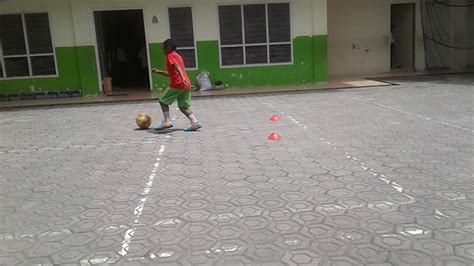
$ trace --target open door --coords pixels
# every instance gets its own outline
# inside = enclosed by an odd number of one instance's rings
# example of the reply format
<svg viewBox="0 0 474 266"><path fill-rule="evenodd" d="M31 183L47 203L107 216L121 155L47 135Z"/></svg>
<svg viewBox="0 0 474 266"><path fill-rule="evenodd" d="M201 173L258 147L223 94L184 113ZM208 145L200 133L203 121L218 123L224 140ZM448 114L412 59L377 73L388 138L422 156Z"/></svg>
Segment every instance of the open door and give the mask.
<svg viewBox="0 0 474 266"><path fill-rule="evenodd" d="M414 71L414 60L415 56L414 52L415 24L415 4L395 4L391 6L391 69L400 69Z"/></svg>
<svg viewBox="0 0 474 266"><path fill-rule="evenodd" d="M94 14L97 42L98 54L100 66L101 76L104 86L111 85L112 95L120 95L135 91L145 91L149 90L150 79L149 75L148 58L148 53L146 45L143 15L143 10L114 10L112 11L95 11Z"/></svg>

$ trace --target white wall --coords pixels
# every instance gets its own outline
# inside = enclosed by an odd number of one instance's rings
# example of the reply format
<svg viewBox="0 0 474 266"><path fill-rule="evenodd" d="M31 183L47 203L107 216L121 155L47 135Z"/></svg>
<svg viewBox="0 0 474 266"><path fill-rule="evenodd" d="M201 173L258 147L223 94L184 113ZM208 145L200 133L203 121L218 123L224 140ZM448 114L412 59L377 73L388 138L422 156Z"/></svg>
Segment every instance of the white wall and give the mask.
<svg viewBox="0 0 474 266"><path fill-rule="evenodd" d="M99 1L95 0L72 0L74 15L73 14L77 43L79 45L95 45L93 10L139 9L144 9L145 26L147 33L147 42L152 43L161 42L169 37L168 8L176 6L191 6L193 10L194 23L195 29L195 37L197 41L219 40L218 15L218 5L223 4L250 3L262 3L283 2L279 0L195 0L193 1L185 0L103 0ZM300 36L326 35L327 31L326 14L326 0L288 0L291 4L292 14L292 31L293 37ZM152 24L153 15L159 19L159 24ZM311 5L315 11L317 16L312 16L312 10Z"/></svg>
<svg viewBox="0 0 474 266"><path fill-rule="evenodd" d="M45 12L49 13L53 44L56 47L67 47L74 46L74 34L71 16L71 10L69 5L69 1L59 0L49 0L35 1L32 5L32 1L20 0L12 1L0 2L0 14L13 14L26 13Z"/></svg>
<svg viewBox="0 0 474 266"><path fill-rule="evenodd" d="M328 49L329 75L333 76L342 75L372 74L379 73L385 73L390 71L390 24L391 16L390 5L398 3L416 3L416 14L415 61L415 69L422 72L425 68L423 38L422 32L419 1L417 0L328 0Z"/></svg>

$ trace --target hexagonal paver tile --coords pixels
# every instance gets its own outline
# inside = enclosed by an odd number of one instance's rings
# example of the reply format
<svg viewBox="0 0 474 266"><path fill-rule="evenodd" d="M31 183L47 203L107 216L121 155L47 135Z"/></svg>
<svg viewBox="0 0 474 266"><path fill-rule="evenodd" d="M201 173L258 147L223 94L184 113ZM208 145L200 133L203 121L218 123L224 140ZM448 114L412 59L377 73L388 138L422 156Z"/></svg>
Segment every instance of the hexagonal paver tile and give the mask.
<svg viewBox="0 0 474 266"><path fill-rule="evenodd" d="M60 250L61 250L62 246L58 243L52 242L50 243L43 243L38 245L33 248L26 250L25 252L28 256L32 258L35 257L46 257L51 255Z"/></svg>
<svg viewBox="0 0 474 266"><path fill-rule="evenodd" d="M90 242L94 239L95 236L94 233L90 232L86 232L84 233L76 233L69 235L62 240L61 243L62 244L66 246L83 246Z"/></svg>
<svg viewBox="0 0 474 266"><path fill-rule="evenodd" d="M301 234L287 234L285 235L279 236L276 240L275 244L286 250L301 250L308 249L310 245L311 241L311 238Z"/></svg>
<svg viewBox="0 0 474 266"><path fill-rule="evenodd" d="M194 223L184 224L182 228L179 230L185 235L203 235L207 234L215 228L210 224L206 222L197 222L199 223ZM172 232L174 231L169 231Z"/></svg>
<svg viewBox="0 0 474 266"><path fill-rule="evenodd" d="M417 204L418 203L413 203L411 204L406 204L401 206L400 209L401 212L405 213L419 216L424 215L431 215L435 213L435 209L433 207L425 205Z"/></svg>
<svg viewBox="0 0 474 266"><path fill-rule="evenodd" d="M380 219L393 224L405 224L414 223L415 221L415 217L414 215L410 215L398 212L386 212L388 213L383 213L380 217Z"/></svg>
<svg viewBox="0 0 474 266"><path fill-rule="evenodd" d="M339 205L335 204L323 204L321 205L316 207L315 210L324 214L325 215L343 215L345 214L347 210L343 207Z"/></svg>
<svg viewBox="0 0 474 266"><path fill-rule="evenodd" d="M160 265L164 265L170 263L177 263L181 260L179 259L184 256L184 252L183 251L179 246L173 245L165 245L167 246L162 246L153 248L148 254L149 259L155 264Z"/></svg>
<svg viewBox="0 0 474 266"><path fill-rule="evenodd" d="M358 261L355 259L348 257L343 256L340 256L336 257L330 257L324 258L321 265L326 266L360 266L364 265L363 263Z"/></svg>
<svg viewBox="0 0 474 266"><path fill-rule="evenodd" d="M279 198L266 198L261 200L260 200L258 204L261 207L267 209L277 209L282 207L285 206L286 202L283 200Z"/></svg>
<svg viewBox="0 0 474 266"><path fill-rule="evenodd" d="M258 203L258 199L256 197L249 195L242 195L244 196L239 196L232 199L231 202L237 206L239 206L254 205L257 201Z"/></svg>
<svg viewBox="0 0 474 266"><path fill-rule="evenodd" d="M268 225L269 224L267 220L261 217L252 217L248 218L240 219L238 222L238 226L244 230L257 230L266 228Z"/></svg>
<svg viewBox="0 0 474 266"><path fill-rule="evenodd" d="M464 257L464 258L474 260L474 244L470 243L472 244L464 244L455 246L455 253L456 255Z"/></svg>
<svg viewBox="0 0 474 266"><path fill-rule="evenodd" d="M291 219L302 225L313 224L320 224L323 222L324 218L325 217L321 214L316 212L310 212L312 211L308 212L300 212L293 215Z"/></svg>
<svg viewBox="0 0 474 266"><path fill-rule="evenodd" d="M274 223L270 224L268 228L278 234L288 234L295 233L299 231L301 227L302 226L297 223L292 221L275 221Z"/></svg>
<svg viewBox="0 0 474 266"><path fill-rule="evenodd" d="M210 216L210 214L208 211L204 210L193 210L182 214L181 217L184 220L190 222L203 221L207 220Z"/></svg>
<svg viewBox="0 0 474 266"><path fill-rule="evenodd" d="M473 265L473 261L471 257L471 259L466 259L462 257L458 256L444 256L439 259L440 260L441 260L444 265L449 266L471 266Z"/></svg>
<svg viewBox="0 0 474 266"><path fill-rule="evenodd" d="M395 265L434 265L432 257L418 251L412 250L397 250L391 252L391 256L389 260L391 262Z"/></svg>
<svg viewBox="0 0 474 266"><path fill-rule="evenodd" d="M335 238L348 242L353 243L370 243L373 237L370 235L372 234L367 231L362 229L356 228L345 228L338 230L335 235Z"/></svg>
<svg viewBox="0 0 474 266"><path fill-rule="evenodd" d="M411 249L412 247L412 240L399 234L385 234L381 235L375 236L374 243L375 244L383 248L388 250L407 249Z"/></svg>
<svg viewBox="0 0 474 266"><path fill-rule="evenodd" d="M246 242L250 243L261 244L273 243L277 237L277 236L274 232L267 229L262 229L264 230L250 231L245 231L241 239Z"/></svg>
<svg viewBox="0 0 474 266"><path fill-rule="evenodd" d="M317 254L313 252L309 251L301 250L296 250L294 251L290 251L286 253L283 257L282 261L286 263L288 263L288 265L320 265L321 261L321 257Z"/></svg>
<svg viewBox="0 0 474 266"><path fill-rule="evenodd" d="M347 209L361 208L365 206L367 206L367 202L365 200L357 198L342 198L337 200L337 203Z"/></svg>
<svg viewBox="0 0 474 266"><path fill-rule="evenodd" d="M301 229L301 233L314 239L322 239L329 238L335 235L336 231L335 228L332 227L325 224L311 224L305 226Z"/></svg>
<svg viewBox="0 0 474 266"><path fill-rule="evenodd" d="M182 232L178 231L173 231L169 230L171 231L161 231L149 233L146 237L153 243L159 245L174 245L180 243L185 237L185 236Z"/></svg>
<svg viewBox="0 0 474 266"><path fill-rule="evenodd" d="M220 257L220 259L216 261L213 265L218 266L224 266L243 265L249 265L255 262L246 256L228 256L230 257L224 256L224 257Z"/></svg>
<svg viewBox="0 0 474 266"><path fill-rule="evenodd" d="M267 263L281 261L281 259L284 253L283 250L273 245L267 244L268 245L263 245L253 246L249 247L246 253L249 258L255 263L255 262L260 263L269 262Z"/></svg>
<svg viewBox="0 0 474 266"><path fill-rule="evenodd" d="M233 212L237 215L235 216L244 217L257 217L262 215L264 210L264 209L261 208L256 206L241 206L243 207L239 207Z"/></svg>
<svg viewBox="0 0 474 266"><path fill-rule="evenodd" d="M381 220L368 220L366 221L362 221L361 223L361 227L371 232L378 234L389 234L394 232L395 227L391 224Z"/></svg>
<svg viewBox="0 0 474 266"><path fill-rule="evenodd" d="M57 229L55 230L48 230L41 232L38 236L38 240L43 243L46 242L57 242L67 237L73 233L68 229Z"/></svg>
<svg viewBox="0 0 474 266"><path fill-rule="evenodd" d="M212 215L209 219L210 222L217 225L232 224L233 224L238 220L238 216L233 213L229 213L225 212L227 213L219 213Z"/></svg>
<svg viewBox="0 0 474 266"><path fill-rule="evenodd" d="M210 265L218 260L218 258L216 254L209 253L201 250L202 251L194 251L188 252L185 256L184 261L190 265Z"/></svg>
<svg viewBox="0 0 474 266"><path fill-rule="evenodd" d="M344 254L348 247L346 246L344 242L334 239L316 239L318 240L314 240L311 246L311 250L319 254L324 254L324 255L333 257L334 256L340 256Z"/></svg>
<svg viewBox="0 0 474 266"><path fill-rule="evenodd" d="M217 239L235 239L239 238L242 234L243 233L242 229L239 228L235 226L224 226L216 228L209 234L212 236Z"/></svg>
<svg viewBox="0 0 474 266"><path fill-rule="evenodd" d="M452 246L445 242L434 239L421 239L414 242L414 249L422 252L426 254L430 254L432 256L440 256L451 255L455 252Z"/></svg>
<svg viewBox="0 0 474 266"><path fill-rule="evenodd" d="M349 216L328 216L325 221L326 224L339 228L353 228L358 226L358 221Z"/></svg>
<svg viewBox="0 0 474 266"><path fill-rule="evenodd" d="M401 235L410 237L415 238L430 238L432 235L432 230L424 226L415 223L413 224L402 224L397 226L396 228L396 232Z"/></svg>
<svg viewBox="0 0 474 266"><path fill-rule="evenodd" d="M421 216L417 217L417 223L418 223L427 227L431 229L443 229L450 228L452 227L452 223L450 220L443 216L435 215L432 215L428 216Z"/></svg>
<svg viewBox="0 0 474 266"><path fill-rule="evenodd" d="M76 263L80 261L89 254L89 252L87 248L83 247L68 247L56 253L52 256L52 260L54 264L61 264Z"/></svg>
<svg viewBox="0 0 474 266"><path fill-rule="evenodd" d="M183 224L183 222L181 219L175 218L168 218L170 219L166 219L158 220L155 224L154 222L153 227L157 230L161 231L162 230L176 230L180 228Z"/></svg>
<svg viewBox="0 0 474 266"><path fill-rule="evenodd" d="M72 232L75 233L88 232L93 231L101 227L104 224L99 220L79 220L79 221L69 227Z"/></svg>
<svg viewBox="0 0 474 266"><path fill-rule="evenodd" d="M379 263L384 262L387 260L389 253L385 250L380 247L373 244L360 244L358 245L353 247L349 252L350 256L355 258L366 263Z"/></svg>
<svg viewBox="0 0 474 266"><path fill-rule="evenodd" d="M194 237L195 236L187 237L182 241L178 242L178 244L186 250L210 250L217 242L217 238L207 235L201 235Z"/></svg>
<svg viewBox="0 0 474 266"><path fill-rule="evenodd" d="M247 243L237 239L232 239L234 240L218 240L210 249L211 252L215 254L227 256L232 256L243 255L249 247Z"/></svg>
<svg viewBox="0 0 474 266"><path fill-rule="evenodd" d="M453 245L466 244L472 243L474 239L474 234L472 234L462 231L458 229L444 229L442 230L436 230L434 234L435 238L436 239L440 240L445 241Z"/></svg>
<svg viewBox="0 0 474 266"><path fill-rule="evenodd" d="M14 239L14 236L8 235L8 239L2 238L4 239L0 238L0 250L4 253L11 253L20 252L26 250L31 249L38 243L31 238ZM2 237L6 237L5 235Z"/></svg>
<svg viewBox="0 0 474 266"><path fill-rule="evenodd" d="M445 189L443 190L436 190L436 194L441 197L445 198L449 200L457 200L466 199L466 196L464 192L453 190Z"/></svg>

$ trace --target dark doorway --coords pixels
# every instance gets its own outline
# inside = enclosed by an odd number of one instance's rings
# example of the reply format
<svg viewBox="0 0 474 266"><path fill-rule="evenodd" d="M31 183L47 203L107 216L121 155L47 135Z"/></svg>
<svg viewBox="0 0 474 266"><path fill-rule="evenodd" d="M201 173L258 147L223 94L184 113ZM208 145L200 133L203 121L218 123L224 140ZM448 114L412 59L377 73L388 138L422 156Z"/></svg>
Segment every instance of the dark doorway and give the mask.
<svg viewBox="0 0 474 266"><path fill-rule="evenodd" d="M149 90L148 60L143 15L142 10L120 10L118 11L95 11L94 14L96 28L97 40L101 74L104 81L111 79L112 89L112 93L141 90Z"/></svg>
<svg viewBox="0 0 474 266"><path fill-rule="evenodd" d="M414 70L414 47L415 25L415 4L395 4L391 6L391 41L390 39L391 47L391 69Z"/></svg>

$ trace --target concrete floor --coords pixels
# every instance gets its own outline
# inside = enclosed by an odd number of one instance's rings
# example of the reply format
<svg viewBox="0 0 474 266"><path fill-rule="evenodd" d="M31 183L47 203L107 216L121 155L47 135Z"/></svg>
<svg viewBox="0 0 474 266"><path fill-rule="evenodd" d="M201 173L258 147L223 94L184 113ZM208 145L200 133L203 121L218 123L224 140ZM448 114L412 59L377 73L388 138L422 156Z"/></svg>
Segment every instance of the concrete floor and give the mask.
<svg viewBox="0 0 474 266"><path fill-rule="evenodd" d="M122 265L150 264L155 265L350 265L474 265L474 173L473 75L418 77L390 80L398 86L298 93L286 93L218 98L195 98L193 108L205 127L200 132L186 133L180 130L189 124L177 110L172 113L177 128L163 132L135 130L135 115L147 111L157 122L162 118L157 103L130 103L0 111L0 265L62 264L89 265L115 263ZM269 133L280 133L282 141L267 141ZM273 115L280 115L282 122L267 121Z"/></svg>

